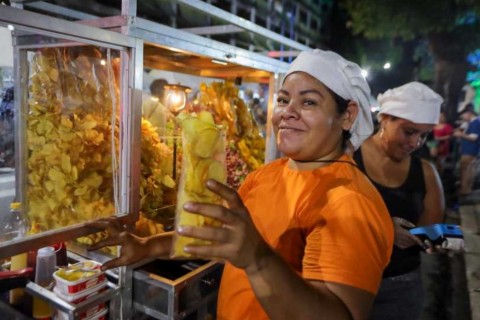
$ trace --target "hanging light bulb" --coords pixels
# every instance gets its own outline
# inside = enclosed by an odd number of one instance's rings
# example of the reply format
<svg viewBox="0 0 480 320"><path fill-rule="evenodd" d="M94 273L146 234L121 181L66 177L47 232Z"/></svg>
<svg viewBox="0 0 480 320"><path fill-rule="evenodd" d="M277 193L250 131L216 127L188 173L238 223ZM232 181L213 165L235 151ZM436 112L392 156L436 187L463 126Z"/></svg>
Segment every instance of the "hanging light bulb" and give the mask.
<svg viewBox="0 0 480 320"><path fill-rule="evenodd" d="M173 115L176 116L185 108L186 104L186 94L192 90L188 86L174 85L169 84L164 86L165 94L165 102L166 106Z"/></svg>

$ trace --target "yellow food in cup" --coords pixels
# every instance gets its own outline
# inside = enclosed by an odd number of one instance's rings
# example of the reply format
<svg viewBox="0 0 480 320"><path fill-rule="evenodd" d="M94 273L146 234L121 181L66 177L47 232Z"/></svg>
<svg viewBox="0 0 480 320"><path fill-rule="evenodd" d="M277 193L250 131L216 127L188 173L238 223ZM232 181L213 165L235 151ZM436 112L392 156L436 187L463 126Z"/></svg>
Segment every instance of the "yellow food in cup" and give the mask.
<svg viewBox="0 0 480 320"><path fill-rule="evenodd" d="M220 197L208 190L205 184L207 180L212 179L224 183L226 179L225 156L225 149L224 136L221 127L215 125L212 115L208 112L202 111L197 116L191 115L184 116L181 121L183 144L183 150L182 173L177 200L176 220L175 222L177 226L204 226L208 225L215 226L220 224L218 221L201 215L190 213L182 209L185 203L190 201L204 203L220 204L222 200ZM207 244L210 242L177 235L174 237L174 244L172 250L172 257L186 257L191 256L182 249L188 244Z"/></svg>

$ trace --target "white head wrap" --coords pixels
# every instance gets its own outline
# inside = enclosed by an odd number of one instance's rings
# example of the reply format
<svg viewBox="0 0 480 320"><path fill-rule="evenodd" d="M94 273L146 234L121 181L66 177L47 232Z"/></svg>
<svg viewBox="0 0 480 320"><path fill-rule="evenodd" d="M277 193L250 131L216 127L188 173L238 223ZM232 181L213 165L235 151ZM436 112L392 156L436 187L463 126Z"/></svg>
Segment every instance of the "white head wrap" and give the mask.
<svg viewBox="0 0 480 320"><path fill-rule="evenodd" d="M411 82L402 86L392 89L387 90L385 93L379 95L377 99L380 106L380 110L378 115L385 114L408 120L414 123L421 124L437 124L439 120L440 108L443 101L442 97L427 86L418 82Z"/></svg>
<svg viewBox="0 0 480 320"><path fill-rule="evenodd" d="M373 124L370 109L370 89L364 77L362 76L360 67L356 64L331 51L325 51L318 49L301 52L297 58L292 63L285 77L294 72L304 72L316 78L331 90L341 97L346 100L354 100L359 106L359 113L350 131L351 135L350 142L356 151L364 140L372 134L373 128Z"/></svg>

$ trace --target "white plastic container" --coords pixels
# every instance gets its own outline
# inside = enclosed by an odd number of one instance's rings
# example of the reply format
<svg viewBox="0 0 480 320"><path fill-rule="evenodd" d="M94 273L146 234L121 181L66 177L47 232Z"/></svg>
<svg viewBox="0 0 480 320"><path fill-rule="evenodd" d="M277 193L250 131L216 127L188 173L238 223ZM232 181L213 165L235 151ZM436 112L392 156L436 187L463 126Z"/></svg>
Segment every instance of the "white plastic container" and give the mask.
<svg viewBox="0 0 480 320"><path fill-rule="evenodd" d="M82 276L82 271L66 271L69 272L75 272L76 278L75 276L75 280L69 280L62 276L62 270L57 270L53 275L56 283L55 287L60 294L69 295L76 294L86 290L106 281L105 273L100 271L101 264L90 260L86 261L80 262L69 267L69 270L76 268L81 269L88 269L92 271L84 271ZM94 272L93 274L89 275L90 272Z"/></svg>

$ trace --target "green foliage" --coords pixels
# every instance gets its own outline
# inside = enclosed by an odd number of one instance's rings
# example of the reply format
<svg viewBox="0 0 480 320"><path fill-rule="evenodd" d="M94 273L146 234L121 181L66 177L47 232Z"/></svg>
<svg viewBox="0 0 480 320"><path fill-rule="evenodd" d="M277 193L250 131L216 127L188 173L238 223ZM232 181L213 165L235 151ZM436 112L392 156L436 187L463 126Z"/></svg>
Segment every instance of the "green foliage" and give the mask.
<svg viewBox="0 0 480 320"><path fill-rule="evenodd" d="M368 39L376 44L383 39L389 39L396 44L412 41L422 46L425 40L428 40L428 48L422 47L422 54L418 56L418 50L409 56L410 52L404 51L403 57L399 56L398 46L387 47L383 46L376 51L372 51L367 44L362 48L369 60L376 60L379 53L399 59L408 59L417 65L420 78L424 79L429 77L433 74L433 70L423 70L434 66L425 64L426 53L435 59L454 62L465 61L466 55L480 46L480 1L476 0L340 0L340 4L350 14L350 20L347 24L353 33L360 37Z"/></svg>
<svg viewBox="0 0 480 320"><path fill-rule="evenodd" d="M412 39L416 36L445 31L452 31L456 26L456 22L470 10L475 9L467 4L473 0L359 0L341 0L341 4L345 7L350 14L352 31L356 34L363 34L366 38L400 37L407 39Z"/></svg>

